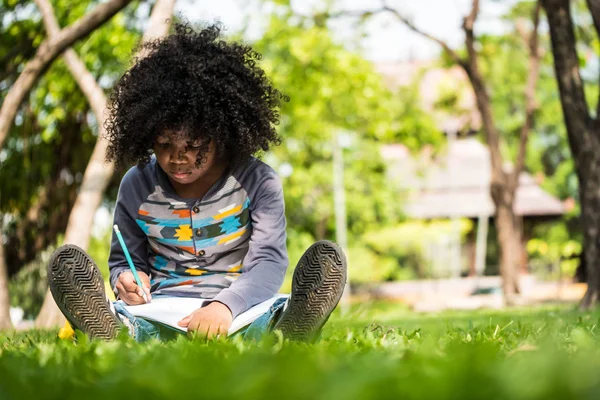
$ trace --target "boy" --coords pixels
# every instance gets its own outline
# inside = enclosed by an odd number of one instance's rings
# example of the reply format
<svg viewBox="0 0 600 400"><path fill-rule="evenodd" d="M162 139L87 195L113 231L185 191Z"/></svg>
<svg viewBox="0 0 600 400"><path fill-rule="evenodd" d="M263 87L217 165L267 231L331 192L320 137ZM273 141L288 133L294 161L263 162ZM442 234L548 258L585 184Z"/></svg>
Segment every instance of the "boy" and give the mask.
<svg viewBox="0 0 600 400"><path fill-rule="evenodd" d="M226 333L235 317L255 305L273 297L281 285L287 266L284 204L281 183L273 169L255 158L256 153L281 142L273 126L279 122L279 105L288 99L274 88L256 63L261 57L249 47L219 40L220 29L213 25L196 33L187 23L175 26L175 34L143 45L149 55L137 60L115 86L108 105L110 112L106 128L109 143L107 159L120 165L133 162L138 164L126 173L121 183L113 220L122 233L144 288L138 287L117 239L113 233L109 259L110 281L119 300L113 305L105 299L101 277L93 261L78 247L67 245L56 250L49 264L49 284L56 302L71 324L94 337L112 339L123 323L137 339L160 336L159 329L150 322L131 316L123 306L142 304L153 296L179 296L209 299L201 308L179 321L179 325L207 337ZM297 265L289 301L276 301L261 321L261 330L280 329L287 338L313 341L340 299L346 278L346 262L341 249L333 243L322 240L310 247Z"/></svg>

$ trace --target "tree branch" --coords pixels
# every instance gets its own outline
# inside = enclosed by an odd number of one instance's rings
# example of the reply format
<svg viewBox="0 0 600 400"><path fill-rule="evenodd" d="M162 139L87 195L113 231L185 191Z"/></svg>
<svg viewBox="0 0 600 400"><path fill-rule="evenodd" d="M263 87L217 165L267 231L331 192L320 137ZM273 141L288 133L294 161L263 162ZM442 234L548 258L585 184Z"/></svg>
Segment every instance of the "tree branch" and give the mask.
<svg viewBox="0 0 600 400"><path fill-rule="evenodd" d="M524 94L525 98L525 120L520 130L520 134L519 147L515 164L511 180L515 188L517 188L519 176L524 164L526 149L529 133L533 124L533 115L537 109L535 101L535 90L539 76L540 58L538 43L538 35L539 21L541 9L541 2L537 0L533 16L533 29L529 38L529 71Z"/></svg>
<svg viewBox="0 0 600 400"><path fill-rule="evenodd" d="M468 59L468 64L470 65L477 60L477 53L475 49L474 24L477 17L478 16L479 6L478 0L473 0L471 12L464 18L463 23L463 29L466 35L465 44L467 49Z"/></svg>
<svg viewBox="0 0 600 400"><path fill-rule="evenodd" d="M478 16L479 10L479 0L473 0L472 2L472 6L471 11L468 16L466 16L463 22L464 24L464 28L468 29L472 32L473 32L474 24Z"/></svg>
<svg viewBox="0 0 600 400"><path fill-rule="evenodd" d="M170 20L172 17L176 0L157 0L152 10L149 21L143 36L143 41L147 41L162 38L168 35L170 27Z"/></svg>
<svg viewBox="0 0 600 400"><path fill-rule="evenodd" d="M465 44L467 51L467 61L465 69L471 83L481 117L482 125L483 130L490 153L492 171L492 185L504 185L506 176L504 172L502 158L500 150L500 137L493 119L489 96L483 78L479 69L478 56L475 45L474 25L479 13L479 0L473 0L471 11L463 20L463 29L465 32Z"/></svg>
<svg viewBox="0 0 600 400"><path fill-rule="evenodd" d="M63 30L53 38L45 39L37 50L33 59L29 61L7 94L0 110L0 149L1 149L16 115L18 109L38 78L49 66L56 57L68 47L100 26L128 4L132 0L112 0L97 6L94 10Z"/></svg>
<svg viewBox="0 0 600 400"><path fill-rule="evenodd" d="M466 66L465 60L456 53L447 43L440 39L423 31L414 25L409 19L404 16L397 10L389 6L382 0L383 6L381 11L389 12L393 15L406 26L414 32L439 44L443 49L452 59L456 63L464 67Z"/></svg>
<svg viewBox="0 0 600 400"><path fill-rule="evenodd" d="M176 0L157 0L152 10L147 27L142 38L142 42L147 42L165 37L167 35L170 28L170 20L173 14L175 4ZM150 51L146 48L142 48L136 56L139 58L143 58L147 56Z"/></svg>
<svg viewBox="0 0 600 400"><path fill-rule="evenodd" d="M397 10L387 5L385 0L382 0L382 7L377 9L360 11L347 11L327 12L316 14L311 17L300 16L306 18L310 18L316 21L322 21L327 19L343 17L357 17L361 19L365 19L374 15L388 12L393 15L406 26L414 32L439 44L442 48L452 59L456 63L465 66L465 60L458 55L446 42L423 31L417 27L406 17Z"/></svg>
<svg viewBox="0 0 600 400"><path fill-rule="evenodd" d="M106 103L106 99L102 88L98 85L94 76L88 71L83 62L72 48L68 48L64 53L64 59L71 74L88 100L100 127L99 138L102 131L103 114ZM35 0L35 2L41 12L45 28L49 37L54 38L61 32L52 6L49 0Z"/></svg>

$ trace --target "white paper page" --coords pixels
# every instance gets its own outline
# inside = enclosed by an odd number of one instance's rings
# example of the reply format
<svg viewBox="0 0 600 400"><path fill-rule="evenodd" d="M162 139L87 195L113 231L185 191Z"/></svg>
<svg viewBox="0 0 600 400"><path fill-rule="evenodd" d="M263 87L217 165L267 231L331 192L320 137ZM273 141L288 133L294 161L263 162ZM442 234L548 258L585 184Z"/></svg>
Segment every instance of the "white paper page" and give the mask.
<svg viewBox="0 0 600 400"><path fill-rule="evenodd" d="M149 303L140 305L126 305L125 309L135 316L165 324L180 331L187 332L187 328L181 327L176 323L202 306L206 299L191 298L185 297L157 297ZM245 327L262 315L267 312L273 303L278 299L284 297L289 297L286 295L276 295L270 299L258 304L237 316L233 321L228 333L230 335Z"/></svg>

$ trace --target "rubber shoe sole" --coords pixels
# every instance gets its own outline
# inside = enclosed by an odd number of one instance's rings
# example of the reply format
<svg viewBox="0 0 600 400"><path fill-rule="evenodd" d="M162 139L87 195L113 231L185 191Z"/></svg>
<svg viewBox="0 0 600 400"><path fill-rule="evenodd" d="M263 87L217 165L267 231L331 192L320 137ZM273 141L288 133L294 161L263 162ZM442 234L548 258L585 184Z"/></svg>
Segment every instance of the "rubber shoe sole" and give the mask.
<svg viewBox="0 0 600 400"><path fill-rule="evenodd" d="M294 272L290 299L286 308L274 328L281 331L284 337L292 340L313 342L317 339L323 326L338 303L343 293L347 275L347 264L345 256L341 248L335 243L328 241L318 241L310 247L301 258Z"/></svg>
<svg viewBox="0 0 600 400"><path fill-rule="evenodd" d="M51 292L59 308L73 327L80 330L94 338L109 340L116 337L121 327L120 322L117 317L111 310L110 303L105 294L105 288L101 273L91 258L79 247L72 245L62 245L52 255L48 267L48 279Z"/></svg>

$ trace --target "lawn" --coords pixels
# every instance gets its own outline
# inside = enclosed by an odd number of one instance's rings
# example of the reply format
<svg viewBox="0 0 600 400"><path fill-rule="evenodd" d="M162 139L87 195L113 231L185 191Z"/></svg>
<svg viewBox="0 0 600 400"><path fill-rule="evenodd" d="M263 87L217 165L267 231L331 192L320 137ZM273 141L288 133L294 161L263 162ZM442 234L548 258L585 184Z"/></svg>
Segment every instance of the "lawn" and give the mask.
<svg viewBox="0 0 600 400"><path fill-rule="evenodd" d="M55 332L32 332L0 335L0 399L101 399L120 398L161 399L165 398L250 399L522 399L600 399L600 312L582 313L569 308L515 309L502 312L459 312L419 315L393 304L378 303L355 306L345 317L335 313L323 333L322 340L314 345L283 342L275 335L257 344L238 340L203 342L182 337L174 342L137 344L126 337L109 343L90 341L81 336L77 344L57 339Z"/></svg>

